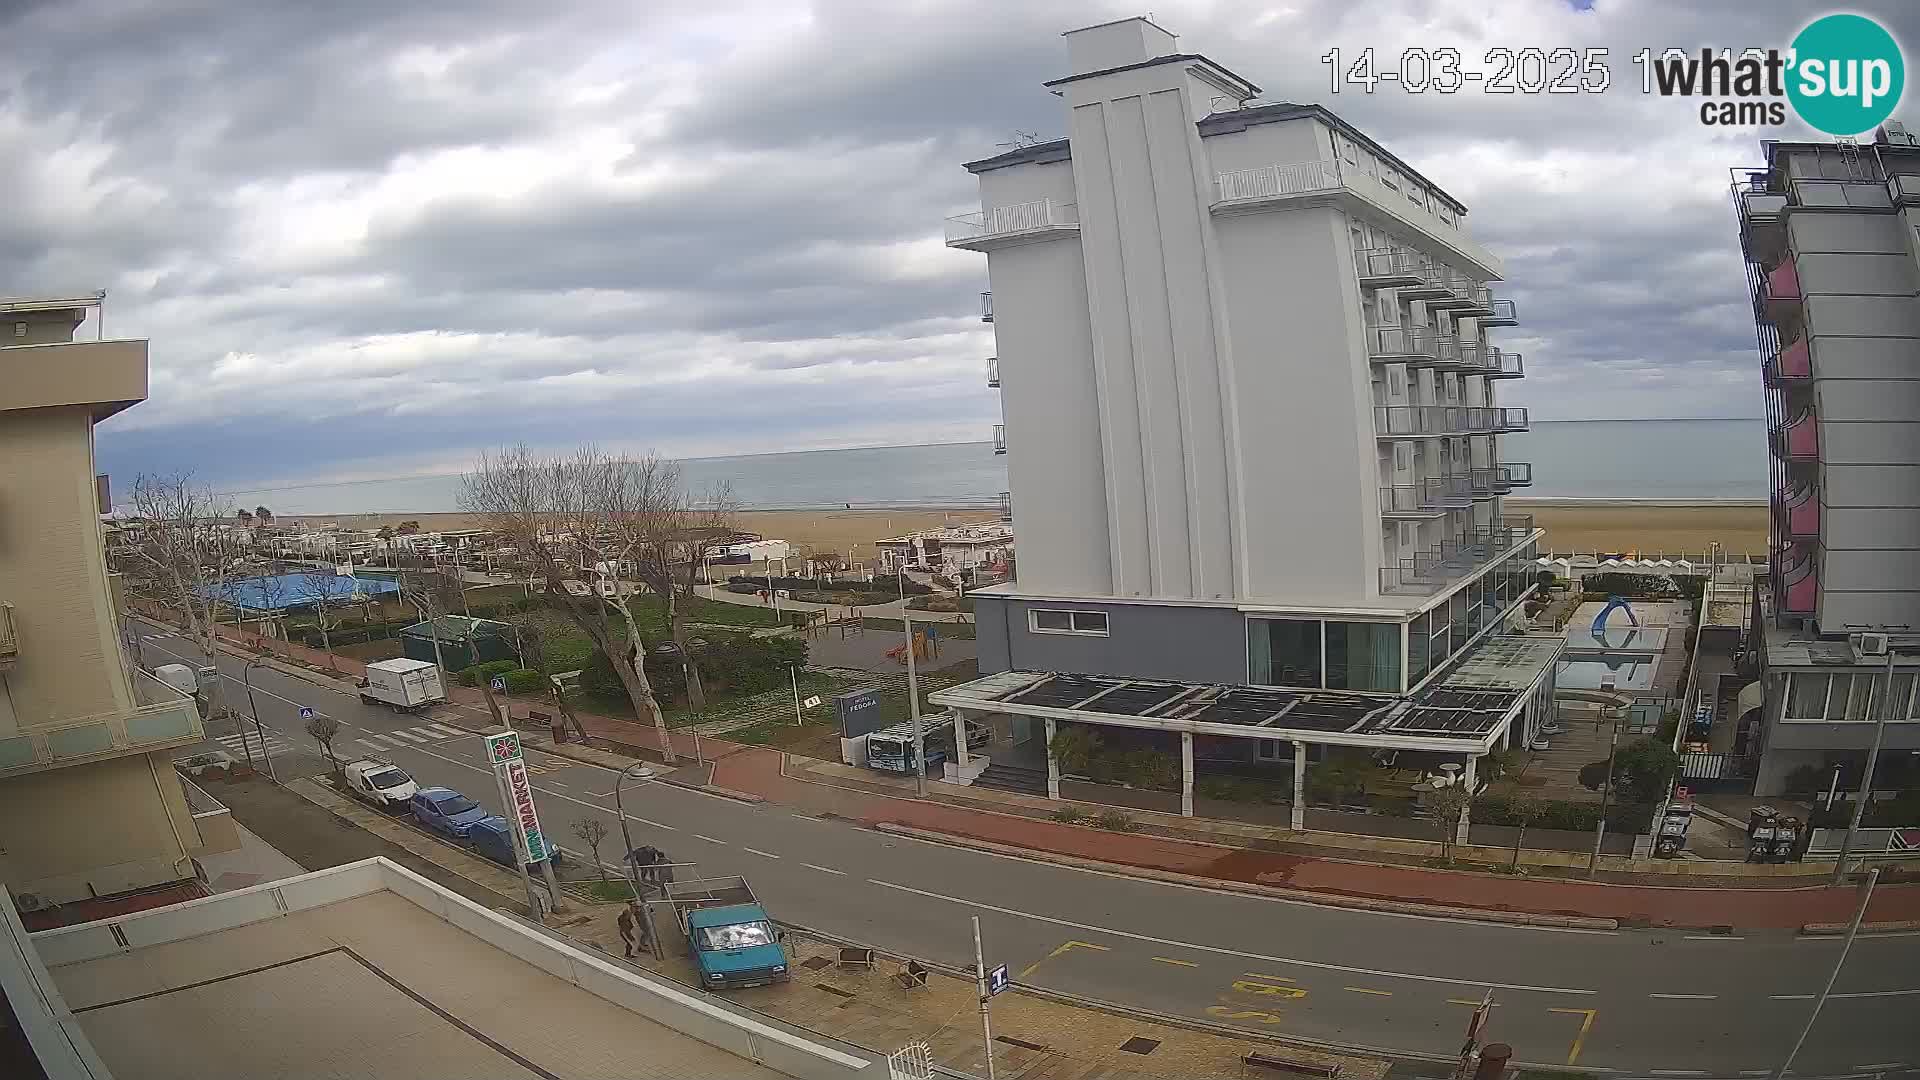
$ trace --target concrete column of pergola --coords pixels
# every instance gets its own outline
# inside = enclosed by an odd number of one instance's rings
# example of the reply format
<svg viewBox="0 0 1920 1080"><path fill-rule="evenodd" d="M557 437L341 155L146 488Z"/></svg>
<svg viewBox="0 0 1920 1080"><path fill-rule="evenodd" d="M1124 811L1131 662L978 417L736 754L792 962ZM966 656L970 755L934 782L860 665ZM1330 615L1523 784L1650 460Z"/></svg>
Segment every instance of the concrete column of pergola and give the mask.
<svg viewBox="0 0 1920 1080"><path fill-rule="evenodd" d="M1056 730L1056 722L1052 717L1044 718L1045 752L1047 764L1047 775L1048 797L1056 800L1060 799L1060 773L1058 761L1051 750Z"/></svg>
<svg viewBox="0 0 1920 1080"><path fill-rule="evenodd" d="M958 766L963 769L970 763L970 757L965 728L965 716L962 710L956 708L951 710L956 752L956 761Z"/></svg>
<svg viewBox="0 0 1920 1080"><path fill-rule="evenodd" d="M1190 732L1182 732L1181 737L1181 762L1182 766L1181 807L1182 816L1194 816L1194 735Z"/></svg>
<svg viewBox="0 0 1920 1080"><path fill-rule="evenodd" d="M1293 831L1300 832L1305 831L1305 810L1306 806L1305 779L1307 744L1296 740L1293 744L1293 796L1290 809L1291 813L1290 826Z"/></svg>
<svg viewBox="0 0 1920 1080"><path fill-rule="evenodd" d="M1472 793L1477 787L1477 765L1481 755L1466 755L1465 765L1461 780L1465 791ZM1463 806L1455 831L1455 843L1466 844L1470 825L1470 807Z"/></svg>

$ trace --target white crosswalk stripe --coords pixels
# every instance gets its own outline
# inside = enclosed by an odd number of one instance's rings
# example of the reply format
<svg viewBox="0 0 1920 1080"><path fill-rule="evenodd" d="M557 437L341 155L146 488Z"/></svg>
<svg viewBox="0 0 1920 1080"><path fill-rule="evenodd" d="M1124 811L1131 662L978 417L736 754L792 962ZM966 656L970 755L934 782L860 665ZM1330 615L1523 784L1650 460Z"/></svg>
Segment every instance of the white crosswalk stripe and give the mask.
<svg viewBox="0 0 1920 1080"><path fill-rule="evenodd" d="M369 736L373 739L377 740L391 748L405 748L407 744L388 735L376 733Z"/></svg>
<svg viewBox="0 0 1920 1080"><path fill-rule="evenodd" d="M424 727L435 730L447 737L462 737L471 734L470 732L463 730L436 723L427 725Z"/></svg>
<svg viewBox="0 0 1920 1080"><path fill-rule="evenodd" d="M257 755L261 752L263 743L258 734L248 733L244 737L236 732L212 737L229 753L244 758L249 748ZM293 744L271 732L266 735L264 743L266 754L283 754L295 748Z"/></svg>
<svg viewBox="0 0 1920 1080"><path fill-rule="evenodd" d="M449 737L443 732L439 731L428 725L411 728L402 733L423 737L428 740L439 741Z"/></svg>
<svg viewBox="0 0 1920 1080"><path fill-rule="evenodd" d="M380 744L372 742L367 739L355 739L356 742L376 753L383 752L388 748Z"/></svg>
<svg viewBox="0 0 1920 1080"><path fill-rule="evenodd" d="M428 741L428 740L404 730L397 730L388 734L391 736L406 740L416 744L422 744Z"/></svg>

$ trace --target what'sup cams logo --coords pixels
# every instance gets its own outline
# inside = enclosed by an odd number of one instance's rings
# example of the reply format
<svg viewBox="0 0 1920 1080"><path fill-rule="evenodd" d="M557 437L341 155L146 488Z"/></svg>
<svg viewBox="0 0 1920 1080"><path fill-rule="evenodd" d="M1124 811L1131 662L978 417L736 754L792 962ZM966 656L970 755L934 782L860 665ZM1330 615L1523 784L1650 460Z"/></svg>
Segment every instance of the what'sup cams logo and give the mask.
<svg viewBox="0 0 1920 1080"><path fill-rule="evenodd" d="M1655 57L1649 49L1634 57L1642 70L1643 92L1672 97L1705 98L1698 112L1703 125L1781 125L1786 123L1788 104L1804 123L1830 136L1851 137L1871 132L1889 117L1904 95L1905 58L1897 40L1875 20L1854 13L1835 13L1813 20L1795 36L1788 49L1702 50L1694 54L1671 48Z"/></svg>

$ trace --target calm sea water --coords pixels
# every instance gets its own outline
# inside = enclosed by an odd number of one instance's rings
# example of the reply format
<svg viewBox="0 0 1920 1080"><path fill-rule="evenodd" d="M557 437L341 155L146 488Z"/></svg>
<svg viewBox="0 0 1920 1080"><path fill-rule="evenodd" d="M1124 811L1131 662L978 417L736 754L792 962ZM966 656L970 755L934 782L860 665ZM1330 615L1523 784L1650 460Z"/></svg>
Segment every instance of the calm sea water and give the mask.
<svg viewBox="0 0 1920 1080"><path fill-rule="evenodd" d="M1536 484L1524 494L1541 498L1713 501L1760 501L1766 497L1765 425L1761 420L1538 421L1530 432L1505 436L1503 458L1533 463ZM986 442L805 452L685 460L681 467L691 489L698 492L725 481L744 506L752 508L989 507L1008 486L1005 463ZM435 477L231 492L238 503L264 502L283 514L324 514L457 511L458 477Z"/></svg>

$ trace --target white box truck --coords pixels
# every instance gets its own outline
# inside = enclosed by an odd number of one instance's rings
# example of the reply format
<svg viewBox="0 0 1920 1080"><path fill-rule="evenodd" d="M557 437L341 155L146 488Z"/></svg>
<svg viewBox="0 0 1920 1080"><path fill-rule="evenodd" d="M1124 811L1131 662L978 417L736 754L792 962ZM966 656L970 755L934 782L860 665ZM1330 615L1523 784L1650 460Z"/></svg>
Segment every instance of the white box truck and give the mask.
<svg viewBox="0 0 1920 1080"><path fill-rule="evenodd" d="M429 662L405 658L399 658L367 664L367 677L360 685L360 697L364 704L383 704L403 712L415 712L447 701L439 669Z"/></svg>

